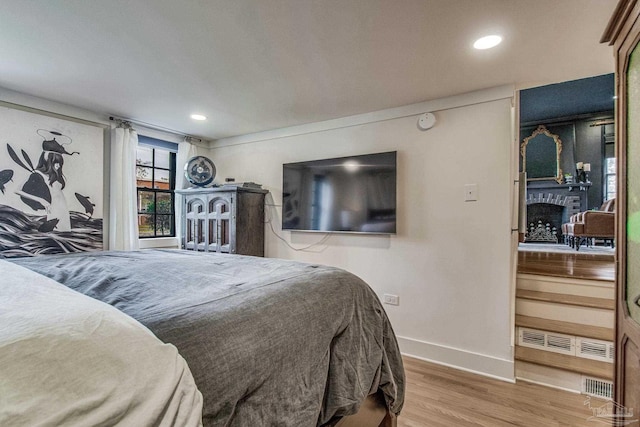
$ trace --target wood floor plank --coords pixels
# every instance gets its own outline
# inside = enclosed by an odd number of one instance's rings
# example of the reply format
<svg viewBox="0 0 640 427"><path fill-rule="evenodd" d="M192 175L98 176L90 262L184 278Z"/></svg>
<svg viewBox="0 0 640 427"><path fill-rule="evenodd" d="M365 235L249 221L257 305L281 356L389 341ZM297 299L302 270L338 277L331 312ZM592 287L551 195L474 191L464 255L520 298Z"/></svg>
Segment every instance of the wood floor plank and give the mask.
<svg viewBox="0 0 640 427"><path fill-rule="evenodd" d="M551 302L555 303L573 305L583 307L615 310L615 300L613 299L600 298L576 295L564 294L553 292L546 292L521 289L517 289L516 293L516 297L540 301Z"/></svg>
<svg viewBox="0 0 640 427"><path fill-rule="evenodd" d="M541 350L520 346L516 346L515 356L516 360L520 360L532 363L556 368L609 380L613 381L614 369L613 364L605 362Z"/></svg>
<svg viewBox="0 0 640 427"><path fill-rule="evenodd" d="M514 384L407 357L403 357L407 379L405 403L404 408L398 420L398 427L472 427L496 427L518 426L527 427L547 427L562 426L583 427L594 426L594 421L587 421L593 414L585 404L585 396L520 381ZM592 408L607 404L604 400L591 398Z"/></svg>
<svg viewBox="0 0 640 427"><path fill-rule="evenodd" d="M615 281L615 259L613 255L599 254L589 254L568 252L564 253L518 250L518 273L529 274L535 274L559 277L568 277L582 279L602 280L611 281Z"/></svg>

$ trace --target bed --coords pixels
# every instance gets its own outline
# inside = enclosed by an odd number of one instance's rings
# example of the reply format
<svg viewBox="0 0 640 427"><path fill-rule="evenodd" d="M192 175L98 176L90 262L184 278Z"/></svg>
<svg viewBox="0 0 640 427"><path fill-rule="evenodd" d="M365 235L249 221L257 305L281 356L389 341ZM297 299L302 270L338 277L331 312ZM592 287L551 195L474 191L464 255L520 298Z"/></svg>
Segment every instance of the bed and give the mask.
<svg viewBox="0 0 640 427"><path fill-rule="evenodd" d="M353 275L337 268L283 260L175 250L148 250L136 252L93 252L11 259L13 263L56 281L75 291L110 305L140 322L163 342L173 344L185 360L203 397L202 419L205 426L240 426L257 425L310 426L347 425L351 415L369 406L384 408L384 423L391 426L402 407L404 396L404 373L395 335L377 296L365 283Z"/></svg>
<svg viewBox="0 0 640 427"><path fill-rule="evenodd" d="M0 259L0 426L95 426L106 425L139 426L175 426L196 427L201 425L202 396L186 363L173 345L163 343L138 322L106 304L73 291L60 284L33 272Z"/></svg>

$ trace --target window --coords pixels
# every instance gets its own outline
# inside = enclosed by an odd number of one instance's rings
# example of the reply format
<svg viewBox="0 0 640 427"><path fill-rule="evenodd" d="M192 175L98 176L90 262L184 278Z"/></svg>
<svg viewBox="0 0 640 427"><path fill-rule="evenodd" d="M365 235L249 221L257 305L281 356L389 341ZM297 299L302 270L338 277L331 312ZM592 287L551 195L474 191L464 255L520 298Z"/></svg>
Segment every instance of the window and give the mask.
<svg viewBox="0 0 640 427"><path fill-rule="evenodd" d="M175 187L176 153L172 143L151 138L140 136L136 159L136 179L139 238L168 237L175 236L175 207L174 191Z"/></svg>
<svg viewBox="0 0 640 427"><path fill-rule="evenodd" d="M603 175L604 179L603 186L603 192L604 200L608 200L616 196L616 169L615 136L615 124L612 119L611 122L607 123L602 126L602 140L604 144L604 154Z"/></svg>
<svg viewBox="0 0 640 427"><path fill-rule="evenodd" d="M610 157L605 159L605 201L615 197L616 193L616 157Z"/></svg>

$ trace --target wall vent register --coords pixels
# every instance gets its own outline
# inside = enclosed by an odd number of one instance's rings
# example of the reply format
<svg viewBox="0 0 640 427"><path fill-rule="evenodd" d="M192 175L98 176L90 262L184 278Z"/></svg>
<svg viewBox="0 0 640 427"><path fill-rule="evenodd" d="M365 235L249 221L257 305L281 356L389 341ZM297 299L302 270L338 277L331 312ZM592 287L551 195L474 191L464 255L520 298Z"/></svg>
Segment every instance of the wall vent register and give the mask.
<svg viewBox="0 0 640 427"><path fill-rule="evenodd" d="M518 345L562 354L575 355L575 337L559 334L554 334L538 330L519 328L519 338Z"/></svg>
<svg viewBox="0 0 640 427"><path fill-rule="evenodd" d="M520 346L569 355L588 359L601 361L610 363L614 363L614 346L613 342L597 340L586 338L567 335L525 328L518 328L518 345Z"/></svg>

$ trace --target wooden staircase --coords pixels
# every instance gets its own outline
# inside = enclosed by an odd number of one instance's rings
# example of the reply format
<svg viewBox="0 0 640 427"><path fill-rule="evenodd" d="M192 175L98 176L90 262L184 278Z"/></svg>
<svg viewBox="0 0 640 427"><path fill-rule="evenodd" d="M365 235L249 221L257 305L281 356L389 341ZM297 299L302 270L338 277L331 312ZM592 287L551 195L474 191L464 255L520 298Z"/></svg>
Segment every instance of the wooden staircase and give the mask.
<svg viewBox="0 0 640 427"><path fill-rule="evenodd" d="M615 269L613 255L599 255L575 253L538 253L520 251L516 287L516 332L519 338L515 350L516 378L580 392L582 380L586 376L609 381L613 380L614 368L611 350L613 346L615 317ZM523 341L523 333L541 338L528 342ZM548 344L546 340L558 340L562 345Z"/></svg>

